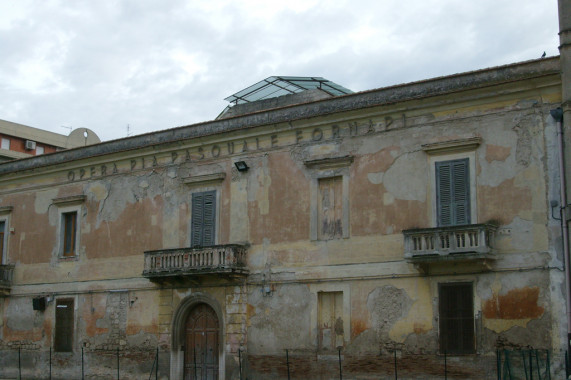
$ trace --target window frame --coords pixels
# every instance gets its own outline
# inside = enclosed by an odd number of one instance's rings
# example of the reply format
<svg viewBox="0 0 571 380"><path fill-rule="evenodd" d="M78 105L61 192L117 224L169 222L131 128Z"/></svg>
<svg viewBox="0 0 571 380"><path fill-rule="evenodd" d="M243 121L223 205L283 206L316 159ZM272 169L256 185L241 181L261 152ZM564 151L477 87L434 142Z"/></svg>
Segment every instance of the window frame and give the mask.
<svg viewBox="0 0 571 380"><path fill-rule="evenodd" d="M214 221L213 226L214 230L213 245L219 244L219 239L221 227L221 206L220 208L221 201L222 185L226 178L226 172L216 172L210 174L196 175L186 178L182 178L182 182L190 189L188 203L190 217L188 221L188 242L187 246L193 248L192 233L193 225L192 204L193 194L215 191L214 214Z"/></svg>
<svg viewBox="0 0 571 380"><path fill-rule="evenodd" d="M58 216L57 232L57 249L56 251L59 259L70 259L77 258L80 253L80 247L81 227L83 215L83 208L82 206L85 201L86 197L85 195L74 195L70 196L52 199L53 204L57 207ZM74 247L74 255L64 255L65 245L65 235L64 214L75 213L76 213L76 218L74 238L75 242Z"/></svg>
<svg viewBox="0 0 571 380"><path fill-rule="evenodd" d="M79 210L70 210L68 211L60 211L60 240L61 244L60 249L60 256L66 258L73 257L77 256L78 251L79 225L78 221L79 219ZM71 226L72 230L68 235L68 217L71 217ZM67 245L68 237L69 235L71 249L69 252L67 249Z"/></svg>
<svg viewBox="0 0 571 380"><path fill-rule="evenodd" d="M6 137L2 137L0 140L0 148L6 150L10 150L11 144L11 139ZM5 144L7 144L7 147L5 147Z"/></svg>
<svg viewBox="0 0 571 380"><path fill-rule="evenodd" d="M436 187L435 185L437 216L437 226L442 227L461 225L466 225L471 223L470 191L470 171L468 158L461 159L435 162L435 175ZM448 197L450 202L443 202L442 198L444 192ZM448 218L445 217L443 209L448 208ZM458 169L462 170L462 176L456 175ZM464 218L460 218L462 208L464 212ZM448 178L448 183L442 183L444 178ZM463 197L464 201L460 201ZM459 196L460 200L456 197Z"/></svg>
<svg viewBox="0 0 571 380"><path fill-rule="evenodd" d="M318 340L317 344L318 350L323 351L336 352L329 349L335 350L340 345L337 345L338 334L335 333L336 325L336 320L331 320L328 322L333 322L329 328L331 331L330 336L331 342L329 346L324 345L322 333L323 330L321 326L326 323L323 318L324 314L326 314L323 303L325 302L325 298L333 298L333 309L331 314L335 317L343 319L344 314L343 310L344 304L344 296L343 291L336 290L338 291L321 291L317 292L317 318ZM343 332L341 335L342 343L341 347L345 347L345 337L346 333L343 325ZM341 302L338 304L339 297ZM338 316L338 308L340 312Z"/></svg>
<svg viewBox="0 0 571 380"><path fill-rule="evenodd" d="M218 214L219 210L218 203L219 192L215 188L210 190L196 191L191 193L191 198L190 207L191 211L190 220L190 248L206 247L216 245L217 243L219 215ZM206 197L212 196L212 209L213 207L212 216L212 241L208 244L204 244L204 232L205 230L204 225L205 207ZM199 196L203 197L202 202L202 215L200 215L201 221L195 220L199 216L194 213L196 212L195 205L195 197ZM201 235L202 239L201 244L195 244L195 225L201 224Z"/></svg>
<svg viewBox="0 0 571 380"><path fill-rule="evenodd" d="M343 214L343 176L335 176L331 177L317 178L318 186L317 215L317 240L323 241L339 239L344 237ZM341 181L341 186L340 193L336 195L341 197L340 201L333 197L333 205L332 210L334 215L337 208L338 202L341 203L341 215L340 219L341 225L341 234L339 234L335 231L326 233L323 227L323 223L326 218L324 218L324 201L325 195L323 190L326 190L330 192L333 190L335 196L334 188L338 186L334 182ZM338 219L334 218L332 219L336 220Z"/></svg>
<svg viewBox="0 0 571 380"><path fill-rule="evenodd" d="M341 222L342 234L341 239L345 239L350 237L350 197L349 193L350 171L351 165L353 161L353 156L347 156L343 157L326 158L304 161L304 164L309 171L311 177L310 186L310 241L329 241L338 239L340 238L329 239L323 240L319 239L319 219L320 191L319 184L321 179L325 179L337 177L342 177L342 188L341 192L342 202L342 217Z"/></svg>
<svg viewBox="0 0 571 380"><path fill-rule="evenodd" d="M476 332L476 299L474 291L475 285L473 281L456 281L452 282L440 282L437 287L438 303L438 342L439 350L441 354L460 355L468 355L475 354L477 341ZM471 335L470 348L465 350L459 349L454 349L450 350L448 346L448 341L444 341L445 336L454 338L458 334L445 333L444 330L445 323L443 314L442 289L444 288L461 287L465 287L469 286L470 288L471 311L469 320Z"/></svg>
<svg viewBox="0 0 571 380"><path fill-rule="evenodd" d="M309 289L312 297L312 303L313 311L310 315L310 325L313 326L310 333L311 340L316 348L322 353L326 353L320 349L319 342L319 293L323 293L342 292L342 314L344 334L343 335L343 346L346 347L351 343L351 315L352 311L351 304L351 286L348 284L311 284ZM330 351L326 351L331 354L335 354Z"/></svg>
<svg viewBox="0 0 571 380"><path fill-rule="evenodd" d="M463 152L429 156L429 166L430 184L431 192L430 197L431 209L431 217L432 225L440 227L438 216L438 190L436 180L436 167L437 163L464 159L468 159L469 183L469 198L470 220L469 224L478 224L477 207L477 196L476 191L477 187L476 178L476 151L470 151L468 152Z"/></svg>
<svg viewBox="0 0 571 380"><path fill-rule="evenodd" d="M10 213L13 207L0 207L0 223L4 223L4 232L2 237L0 237L0 265L6 265L8 262L8 247L10 232L11 231L10 226Z"/></svg>

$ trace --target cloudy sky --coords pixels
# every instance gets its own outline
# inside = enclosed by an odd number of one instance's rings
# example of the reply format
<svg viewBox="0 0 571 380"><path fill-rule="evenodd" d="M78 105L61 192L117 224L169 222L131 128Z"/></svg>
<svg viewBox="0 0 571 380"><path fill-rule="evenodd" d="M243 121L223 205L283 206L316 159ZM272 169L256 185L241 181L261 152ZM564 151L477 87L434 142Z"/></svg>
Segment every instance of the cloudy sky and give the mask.
<svg viewBox="0 0 571 380"><path fill-rule="evenodd" d="M293 0L281 1L259 0L58 0L0 0L0 119L11 121L64 134L71 128L85 127L93 130L104 140L120 138L133 135L214 119L227 104L224 98L271 75L321 76L355 91L364 90L538 58L545 51L549 57L558 54L557 0Z"/></svg>

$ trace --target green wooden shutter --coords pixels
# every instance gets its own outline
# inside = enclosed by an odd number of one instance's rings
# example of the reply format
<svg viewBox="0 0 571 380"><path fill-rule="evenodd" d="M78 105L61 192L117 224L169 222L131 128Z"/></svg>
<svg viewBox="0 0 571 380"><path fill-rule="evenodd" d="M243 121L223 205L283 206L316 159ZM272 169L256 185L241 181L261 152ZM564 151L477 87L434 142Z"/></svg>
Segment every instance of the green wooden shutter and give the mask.
<svg viewBox="0 0 571 380"><path fill-rule="evenodd" d="M210 246L215 244L215 210L216 192L214 191L204 193L204 204L203 211L204 209L203 220L203 246Z"/></svg>
<svg viewBox="0 0 571 380"><path fill-rule="evenodd" d="M191 233L191 247L197 247L214 245L215 241L215 218L216 212L215 208L216 200L216 191L207 191L209 192L194 193L192 197L192 210Z"/></svg>
<svg viewBox="0 0 571 380"><path fill-rule="evenodd" d="M436 164L436 178L437 208L438 226L444 226L470 224L470 202L469 161L466 157L466 159L438 162Z"/></svg>

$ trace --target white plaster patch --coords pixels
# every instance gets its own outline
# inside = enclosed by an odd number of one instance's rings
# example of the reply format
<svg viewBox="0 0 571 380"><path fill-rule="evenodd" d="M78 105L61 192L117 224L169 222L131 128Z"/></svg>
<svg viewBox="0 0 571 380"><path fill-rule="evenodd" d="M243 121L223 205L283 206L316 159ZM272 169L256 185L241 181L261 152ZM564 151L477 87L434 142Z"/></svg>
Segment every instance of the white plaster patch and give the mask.
<svg viewBox="0 0 571 380"><path fill-rule="evenodd" d="M499 186L502 182L515 176L517 172L516 167L517 167L514 154L510 154L505 161L492 161L489 164L484 155L479 156L479 163L481 172L478 176L478 184L481 185L493 187ZM512 149L512 151L516 149Z"/></svg>
<svg viewBox="0 0 571 380"><path fill-rule="evenodd" d="M321 145L315 145L310 147L310 154L313 156L321 156L337 152L338 151L338 147L337 145L329 144L323 144Z"/></svg>
<svg viewBox="0 0 571 380"><path fill-rule="evenodd" d="M232 182L231 186L232 188L231 194L232 200L230 203L230 211L231 215L230 222L231 223L230 230L230 241L248 241L248 209L246 180L242 180L240 181Z"/></svg>
<svg viewBox="0 0 571 380"><path fill-rule="evenodd" d="M520 217L515 217L512 222L505 227L512 229L511 241L511 245L512 249L518 250L527 251L534 246L534 235L532 232L533 226L533 222L528 220L521 219Z"/></svg>
<svg viewBox="0 0 571 380"><path fill-rule="evenodd" d="M259 186L256 193L256 199L258 202L258 207L261 215L265 215L269 214L269 191L271 183L271 177L269 173L269 169L267 165L267 159L264 159L263 163L263 167L258 171L257 176L257 181Z"/></svg>
<svg viewBox="0 0 571 380"><path fill-rule="evenodd" d="M97 184L92 184L87 190L87 192L92 194L94 198L95 201L100 201L104 199L108 196L108 192L106 187L99 183L95 183Z"/></svg>
<svg viewBox="0 0 571 380"><path fill-rule="evenodd" d="M385 148L385 146L380 144L380 139L378 138L365 138L367 139L358 140L362 143L361 144L358 149L358 154L361 155L375 154Z"/></svg>
<svg viewBox="0 0 571 380"><path fill-rule="evenodd" d="M56 198L58 194L58 189L51 189L44 191L37 191L34 206L34 210L36 214L44 214L48 212L50 206L53 202L52 199Z"/></svg>
<svg viewBox="0 0 571 380"><path fill-rule="evenodd" d="M394 204L395 199L394 195L388 192L385 192L383 195L383 203L385 206Z"/></svg>
<svg viewBox="0 0 571 380"><path fill-rule="evenodd" d="M386 189L393 194L396 199L422 201L426 201L427 184L430 183L427 176L428 170L426 160L423 152L404 153L396 158L394 162L384 174L383 183Z"/></svg>
<svg viewBox="0 0 571 380"><path fill-rule="evenodd" d="M384 172L380 172L376 173L368 173L367 176L368 180L372 183L377 185L382 183Z"/></svg>

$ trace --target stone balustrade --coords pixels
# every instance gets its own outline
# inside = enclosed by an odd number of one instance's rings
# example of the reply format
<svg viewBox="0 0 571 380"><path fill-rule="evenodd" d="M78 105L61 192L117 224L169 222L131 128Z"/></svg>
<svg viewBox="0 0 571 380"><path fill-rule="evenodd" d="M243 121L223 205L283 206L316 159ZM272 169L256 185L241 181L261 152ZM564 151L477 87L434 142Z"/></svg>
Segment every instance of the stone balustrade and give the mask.
<svg viewBox="0 0 571 380"><path fill-rule="evenodd" d="M145 251L145 260L143 276L150 278L215 274L247 274L246 259L247 247L244 245L232 244L195 248L182 248L152 251Z"/></svg>
<svg viewBox="0 0 571 380"><path fill-rule="evenodd" d="M429 256L444 256L469 253L482 254L486 254L491 253L497 226L492 224L473 224L469 225L403 230L405 258L410 259L419 258Z"/></svg>

